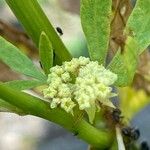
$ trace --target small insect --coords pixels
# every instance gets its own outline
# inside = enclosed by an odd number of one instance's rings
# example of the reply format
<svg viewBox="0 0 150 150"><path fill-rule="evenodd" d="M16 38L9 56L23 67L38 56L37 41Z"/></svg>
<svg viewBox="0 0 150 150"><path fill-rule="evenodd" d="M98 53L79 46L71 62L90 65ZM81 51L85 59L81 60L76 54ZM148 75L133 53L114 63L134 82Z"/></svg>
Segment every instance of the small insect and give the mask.
<svg viewBox="0 0 150 150"><path fill-rule="evenodd" d="M133 129L133 131L131 133L131 138L134 140L138 140L140 136L140 132L139 129Z"/></svg>
<svg viewBox="0 0 150 150"><path fill-rule="evenodd" d="M150 150L150 148L147 142L148 141L143 141L140 146L140 150Z"/></svg>
<svg viewBox="0 0 150 150"><path fill-rule="evenodd" d="M43 70L43 67L41 61L39 61L40 66Z"/></svg>
<svg viewBox="0 0 150 150"><path fill-rule="evenodd" d="M124 127L122 130L122 134L126 136L130 136L130 131L131 131L130 127Z"/></svg>
<svg viewBox="0 0 150 150"><path fill-rule="evenodd" d="M121 118L122 118L120 109L117 108L113 110L112 115L113 120L117 123L119 123Z"/></svg>
<svg viewBox="0 0 150 150"><path fill-rule="evenodd" d="M139 136L140 138L140 133L139 129L136 128L126 127L122 129L122 133L123 135L128 137L132 139L133 140L138 140Z"/></svg>
<svg viewBox="0 0 150 150"><path fill-rule="evenodd" d="M57 32L60 34L61 37L63 34L63 32L61 28L60 27L56 27Z"/></svg>

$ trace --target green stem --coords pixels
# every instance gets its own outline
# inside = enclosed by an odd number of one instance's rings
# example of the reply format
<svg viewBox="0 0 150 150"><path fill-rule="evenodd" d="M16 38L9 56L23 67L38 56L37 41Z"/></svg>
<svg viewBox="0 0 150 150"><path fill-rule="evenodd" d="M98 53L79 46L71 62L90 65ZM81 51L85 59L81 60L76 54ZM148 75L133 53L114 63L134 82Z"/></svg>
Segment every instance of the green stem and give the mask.
<svg viewBox="0 0 150 150"><path fill-rule="evenodd" d="M110 149L110 150L114 150L118 149L118 144L116 139L115 139Z"/></svg>
<svg viewBox="0 0 150 150"><path fill-rule="evenodd" d="M39 43L39 39L42 31L44 31L48 37L50 41L51 41L56 54L62 62L67 60L68 62L71 58L71 56L70 54L57 34L46 16L37 1L38 0L6 0L7 3L11 9L18 19L20 21L27 32L31 37L35 43L38 48Z"/></svg>
<svg viewBox="0 0 150 150"><path fill-rule="evenodd" d="M77 136L82 139L86 141L88 143L96 147L99 147L100 149L104 149L108 147L111 143L111 137L109 133L107 132L102 131L95 128L84 120L82 120L77 123L74 122L76 122L75 117L74 117L71 115L62 110L57 108L55 109L50 109L49 104L48 102L43 101L40 99L19 91L17 91L9 87L2 85L0 85L0 98L13 105L24 111L24 113L29 114L43 118L58 124L62 126L68 130L74 133L77 133Z"/></svg>

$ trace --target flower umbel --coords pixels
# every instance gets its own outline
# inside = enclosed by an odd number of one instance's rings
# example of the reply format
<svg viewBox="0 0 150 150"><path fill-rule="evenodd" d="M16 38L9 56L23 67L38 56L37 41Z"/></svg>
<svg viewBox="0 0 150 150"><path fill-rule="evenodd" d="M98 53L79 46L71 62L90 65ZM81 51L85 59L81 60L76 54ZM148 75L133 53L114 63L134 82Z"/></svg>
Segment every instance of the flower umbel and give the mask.
<svg viewBox="0 0 150 150"><path fill-rule="evenodd" d="M117 79L117 75L106 69L101 65L99 65L97 61L90 61L89 58L81 57L78 58L74 58L69 62L65 62L60 66L56 66L51 68L50 71L51 72L48 76L48 81L47 79L48 87L42 92L44 93L44 97L48 99L50 102L50 107L53 108L60 107L66 111L66 112L74 114L73 113L73 108L78 106L80 110L86 111L89 117L90 122L92 123L96 114L94 113L100 109L100 104L105 105L110 107L114 107L109 98L111 98L116 93L112 93L112 88L110 87Z"/></svg>

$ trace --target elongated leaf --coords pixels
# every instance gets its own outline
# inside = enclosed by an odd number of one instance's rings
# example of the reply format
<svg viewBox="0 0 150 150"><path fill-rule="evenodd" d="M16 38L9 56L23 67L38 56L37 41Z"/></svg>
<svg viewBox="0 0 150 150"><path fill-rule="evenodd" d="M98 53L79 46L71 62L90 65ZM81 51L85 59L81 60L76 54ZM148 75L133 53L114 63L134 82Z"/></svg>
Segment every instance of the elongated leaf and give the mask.
<svg viewBox="0 0 150 150"><path fill-rule="evenodd" d="M84 32L88 43L89 53L90 56L92 60L96 60L100 63L105 63L105 59L107 54L109 40L110 30L111 14L112 0L81 0L81 21L83 29Z"/></svg>
<svg viewBox="0 0 150 150"><path fill-rule="evenodd" d="M139 54L143 52L148 46L150 43L150 0L137 0L135 7L133 10L133 11L128 20L126 28L126 33L128 34L132 34L132 35L137 42L138 42L140 47L139 52Z"/></svg>
<svg viewBox="0 0 150 150"><path fill-rule="evenodd" d="M40 37L39 48L39 53L42 66L45 73L47 76L50 72L50 69L53 65L53 51L51 42L50 42L48 37L47 36L44 32L42 32Z"/></svg>
<svg viewBox="0 0 150 150"><path fill-rule="evenodd" d="M34 65L30 59L25 55L22 53L14 46L5 40L1 37L0 38L0 60L1 60L6 64L13 70L19 73L21 73L28 76L41 80L45 80L46 78Z"/></svg>
<svg viewBox="0 0 150 150"><path fill-rule="evenodd" d="M131 84L132 81L137 67L138 59L138 51L139 47L138 47L136 42L135 41L132 37L128 37L126 43L125 47L124 48L124 52L122 53L121 54L120 49L114 57L110 64L109 63L108 69L110 69L110 70L118 75L118 79L115 84L119 86L126 86L130 84Z"/></svg>
<svg viewBox="0 0 150 150"><path fill-rule="evenodd" d="M33 88L44 84L44 82L36 80L13 80L15 81L6 82L2 84L8 85L8 86L17 90L21 90L32 89Z"/></svg>

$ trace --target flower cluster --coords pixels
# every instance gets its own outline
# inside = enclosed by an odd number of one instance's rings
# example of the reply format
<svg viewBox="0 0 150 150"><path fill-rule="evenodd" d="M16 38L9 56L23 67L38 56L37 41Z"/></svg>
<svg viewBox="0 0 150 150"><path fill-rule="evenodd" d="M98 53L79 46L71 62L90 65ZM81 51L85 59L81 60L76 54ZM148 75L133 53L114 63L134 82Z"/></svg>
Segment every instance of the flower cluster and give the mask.
<svg viewBox="0 0 150 150"><path fill-rule="evenodd" d="M101 65L97 64L99 63L95 61L90 61L89 58L81 57L77 58L73 58L70 62L64 62L61 66L57 66L53 67L50 69L50 73L47 80L48 86L43 92L44 93L44 97L50 100L50 106L51 108L55 108L59 106L67 112L73 114L73 108L77 106L78 106L80 110L82 110L86 111L89 117L90 122L92 122L95 116L95 112L99 109L100 109L100 104L112 107L114 107L109 98L115 95L115 93L112 93L112 88L110 87L117 79L117 75L106 69Z"/></svg>

